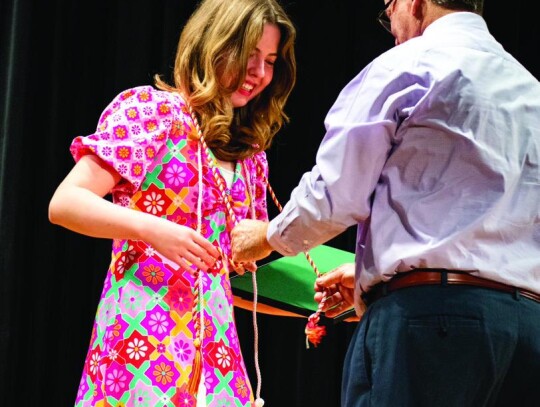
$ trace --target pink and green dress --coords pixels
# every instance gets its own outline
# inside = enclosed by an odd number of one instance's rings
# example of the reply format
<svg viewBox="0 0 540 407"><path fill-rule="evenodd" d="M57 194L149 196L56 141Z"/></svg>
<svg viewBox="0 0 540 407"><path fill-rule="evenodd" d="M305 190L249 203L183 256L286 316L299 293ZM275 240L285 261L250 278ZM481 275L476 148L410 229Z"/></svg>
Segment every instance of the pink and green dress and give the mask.
<svg viewBox="0 0 540 407"><path fill-rule="evenodd" d="M202 373L207 406L250 406L254 397L243 359L233 313L233 298L229 279L230 231L233 226L227 213L224 194L219 188L204 151L200 159L196 128L183 99L178 94L156 90L148 85L127 90L119 94L104 111L94 134L74 139L70 148L75 161L87 154L95 154L117 171L123 177L111 193L115 204L151 214L196 229L200 218L201 233L226 254L212 269L202 275L202 310L203 314ZM191 274L163 256L143 241L113 240L112 259L104 282L75 406L131 406L135 407L172 406L197 406L196 398L187 391L195 354L194 339L196 335L193 310L196 279ZM255 215L257 219L267 220L266 189L259 171L267 176L268 168L265 152L237 162L232 185L225 192L232 197L234 213L237 221ZM198 206L200 186L202 186L202 203Z"/></svg>

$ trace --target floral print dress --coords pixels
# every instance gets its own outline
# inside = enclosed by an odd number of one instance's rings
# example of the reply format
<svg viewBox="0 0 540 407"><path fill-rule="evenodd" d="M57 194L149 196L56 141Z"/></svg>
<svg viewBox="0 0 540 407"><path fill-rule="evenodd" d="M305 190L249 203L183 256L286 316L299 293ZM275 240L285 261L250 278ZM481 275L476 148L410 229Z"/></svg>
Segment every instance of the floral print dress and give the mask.
<svg viewBox="0 0 540 407"><path fill-rule="evenodd" d="M121 92L102 113L95 134L76 137L71 144L71 152L76 162L85 154L95 154L115 169L122 177L112 192L112 199L115 204L152 214L195 229L200 225L201 233L225 254L212 269L202 275L202 295L201 299L203 328L201 381L205 384L206 406L249 406L253 401L253 394L242 355L233 315L233 298L229 279L230 231L233 226L227 212L223 193L219 188L205 152L200 150L195 125L181 96L175 93L156 90L149 86L141 86ZM143 241L113 240L112 259L105 280L95 319L88 352L76 400L76 406L197 406L196 397L187 391L188 384L196 351L193 343L196 336L194 318L201 316L194 309L196 279L191 274L163 256ZM234 214L237 220L254 216L267 221L266 192L259 170L266 176L269 168L263 151L250 158L238 161L231 187L224 192L232 197ZM199 206L199 190L202 185L202 200Z"/></svg>

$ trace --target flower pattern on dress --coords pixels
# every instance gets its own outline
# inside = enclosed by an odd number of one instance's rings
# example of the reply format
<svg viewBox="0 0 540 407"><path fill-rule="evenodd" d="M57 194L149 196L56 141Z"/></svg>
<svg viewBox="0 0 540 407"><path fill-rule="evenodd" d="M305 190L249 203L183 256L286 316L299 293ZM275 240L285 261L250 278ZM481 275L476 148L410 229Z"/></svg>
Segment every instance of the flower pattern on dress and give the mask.
<svg viewBox="0 0 540 407"><path fill-rule="evenodd" d="M195 355L193 340L196 336L193 311L195 280L191 273L163 256L145 242L116 239L112 242L111 264L105 279L76 400L76 406L103 405L142 407L159 405L196 407L196 397L188 393L187 388ZM184 101L179 94L155 90L148 85L123 91L104 109L94 134L74 138L70 148L75 161L88 154L97 156L123 177L112 191L112 203L165 219L193 229L198 229L197 210L200 184L203 184L202 220L200 233L230 257L230 223L225 202L203 151L202 181L199 177L197 132ZM233 298L228 277L230 266L220 258L209 271L202 274L203 289L200 300L203 316L202 378L206 389L206 406L249 407L254 400L238 342L232 307ZM237 163L233 184L229 190L237 220L251 216L244 169L248 171L255 193L253 205L258 218L267 221L265 191L259 171L267 177L267 164L264 152Z"/></svg>
<svg viewBox="0 0 540 407"><path fill-rule="evenodd" d="M157 365L156 365L154 369L153 374L157 382L163 384L168 384L172 382L172 377L174 373L169 365L163 362L162 362Z"/></svg>
<svg viewBox="0 0 540 407"><path fill-rule="evenodd" d="M195 407L197 402L194 396L190 394L187 390L187 386L186 384L181 387L177 389L175 394L171 400L175 406L182 407Z"/></svg>
<svg viewBox="0 0 540 407"><path fill-rule="evenodd" d="M158 359L154 361L151 361L150 365L145 373L147 378L149 378L153 386L155 386L163 392L166 393L168 388L174 387L180 373L178 371L174 366L174 362L167 359L164 355L160 355Z"/></svg>
<svg viewBox="0 0 540 407"><path fill-rule="evenodd" d="M221 392L217 394L215 399L210 404L209 402L208 407L232 407L236 406L235 399L228 394L225 390L222 390Z"/></svg>
<svg viewBox="0 0 540 407"><path fill-rule="evenodd" d="M107 373L105 383L112 393L117 393L123 390L127 387L127 377L124 372L118 369L113 369Z"/></svg>
<svg viewBox="0 0 540 407"><path fill-rule="evenodd" d="M177 314L182 315L191 310L193 302L193 295L191 291L191 288L181 281L179 279L173 286L169 287L169 290L165 296L164 300L169 306L172 310L176 311Z"/></svg>
<svg viewBox="0 0 540 407"><path fill-rule="evenodd" d="M231 365L231 357L229 353L227 348L224 346L220 346L217 350L214 356L217 360L217 364L223 368L224 369L228 369Z"/></svg>
<svg viewBox="0 0 540 407"><path fill-rule="evenodd" d="M156 192L152 192L146 196L143 205L145 206L146 212L155 215L161 212L163 212L165 201L162 194Z"/></svg>
<svg viewBox="0 0 540 407"><path fill-rule="evenodd" d="M150 326L150 330L153 332L157 332L158 334L162 334L168 330L169 323L166 316L160 312L159 311L154 314L150 314L150 320L149 324Z"/></svg>
<svg viewBox="0 0 540 407"><path fill-rule="evenodd" d="M192 344L182 339L173 342L173 351L177 359L179 359L182 363L193 359L194 352L195 350Z"/></svg>
<svg viewBox="0 0 540 407"><path fill-rule="evenodd" d="M98 349L90 355L88 363L88 369L91 376L96 376L98 372L100 364L100 358L99 349Z"/></svg>
<svg viewBox="0 0 540 407"><path fill-rule="evenodd" d="M133 331L129 337L120 342L116 345L120 352L120 355L127 364L133 365L137 369L141 367L145 362L149 360L149 357L155 349L146 336L143 335L137 331Z"/></svg>
<svg viewBox="0 0 540 407"><path fill-rule="evenodd" d="M245 398L247 396L248 388L246 381L241 377L237 377L234 384L236 392L236 393Z"/></svg>
<svg viewBox="0 0 540 407"><path fill-rule="evenodd" d="M175 324L174 320L171 317L170 313L159 305L150 308L146 313L146 316L141 321L141 326L145 328L148 334L149 338L154 338L158 341L165 341L169 336L171 329Z"/></svg>
<svg viewBox="0 0 540 407"><path fill-rule="evenodd" d="M142 358L143 358L147 355L148 349L146 342L141 339L135 338L134 337L133 341L128 342L127 347L126 353L127 353L129 358L133 360L133 359L137 361Z"/></svg>
<svg viewBox="0 0 540 407"><path fill-rule="evenodd" d="M164 273L161 268L156 266L152 264L148 265L150 266L145 266L142 274L147 282L152 284L154 285L163 282L163 279Z"/></svg>
<svg viewBox="0 0 540 407"><path fill-rule="evenodd" d="M210 365L218 369L222 376L226 376L230 372L236 370L236 365L237 355L232 348L226 345L223 340L219 340L219 342L210 342L204 346L204 350L208 355L208 360Z"/></svg>
<svg viewBox="0 0 540 407"><path fill-rule="evenodd" d="M212 314L217 320L220 325L224 323L230 314L230 306L224 294L223 290L221 286L215 287L211 297L209 301L209 305L214 312Z"/></svg>
<svg viewBox="0 0 540 407"><path fill-rule="evenodd" d="M132 317L134 317L143 309L148 296L141 290L132 283L128 283L124 288L121 293L120 299L119 303L123 313L130 315Z"/></svg>
<svg viewBox="0 0 540 407"><path fill-rule="evenodd" d="M157 404L157 400L150 387L145 386L140 384L138 384L135 390L132 394L128 403L128 406L137 407L153 407Z"/></svg>

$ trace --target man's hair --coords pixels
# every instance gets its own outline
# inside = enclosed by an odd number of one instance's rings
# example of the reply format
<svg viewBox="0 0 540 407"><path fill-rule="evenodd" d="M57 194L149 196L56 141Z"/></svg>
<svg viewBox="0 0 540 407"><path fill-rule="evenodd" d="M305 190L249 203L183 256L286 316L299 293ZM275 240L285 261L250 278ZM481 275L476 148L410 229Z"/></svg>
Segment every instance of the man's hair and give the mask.
<svg viewBox="0 0 540 407"><path fill-rule="evenodd" d="M295 27L277 0L203 0L185 25L180 37L174 70L174 86L169 86L157 78L157 86L161 89L179 92L188 100L198 116L207 143L217 157L224 160L240 159L268 148L274 136L288 118L284 112L284 105L295 83L296 69L294 46L296 35ZM281 35L272 81L265 89L245 106L234 109L230 97L240 85L246 74L248 59L262 35L265 24L274 24L279 28ZM231 79L226 84L221 78Z"/></svg>
<svg viewBox="0 0 540 407"><path fill-rule="evenodd" d="M455 10L468 11L476 13L481 15L483 12L483 6L484 0L429 0L433 3L444 8L449 9Z"/></svg>

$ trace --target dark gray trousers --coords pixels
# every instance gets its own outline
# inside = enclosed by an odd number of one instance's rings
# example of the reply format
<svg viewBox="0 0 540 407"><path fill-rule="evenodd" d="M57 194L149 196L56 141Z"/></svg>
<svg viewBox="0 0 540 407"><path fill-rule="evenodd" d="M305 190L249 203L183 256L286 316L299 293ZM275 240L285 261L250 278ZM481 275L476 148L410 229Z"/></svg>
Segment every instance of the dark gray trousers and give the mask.
<svg viewBox="0 0 540 407"><path fill-rule="evenodd" d="M515 407L540 406L540 303L523 297L478 287L433 285L405 288L388 294L370 305L357 327L348 349L344 364L341 407L446 407L510 406Z"/></svg>

